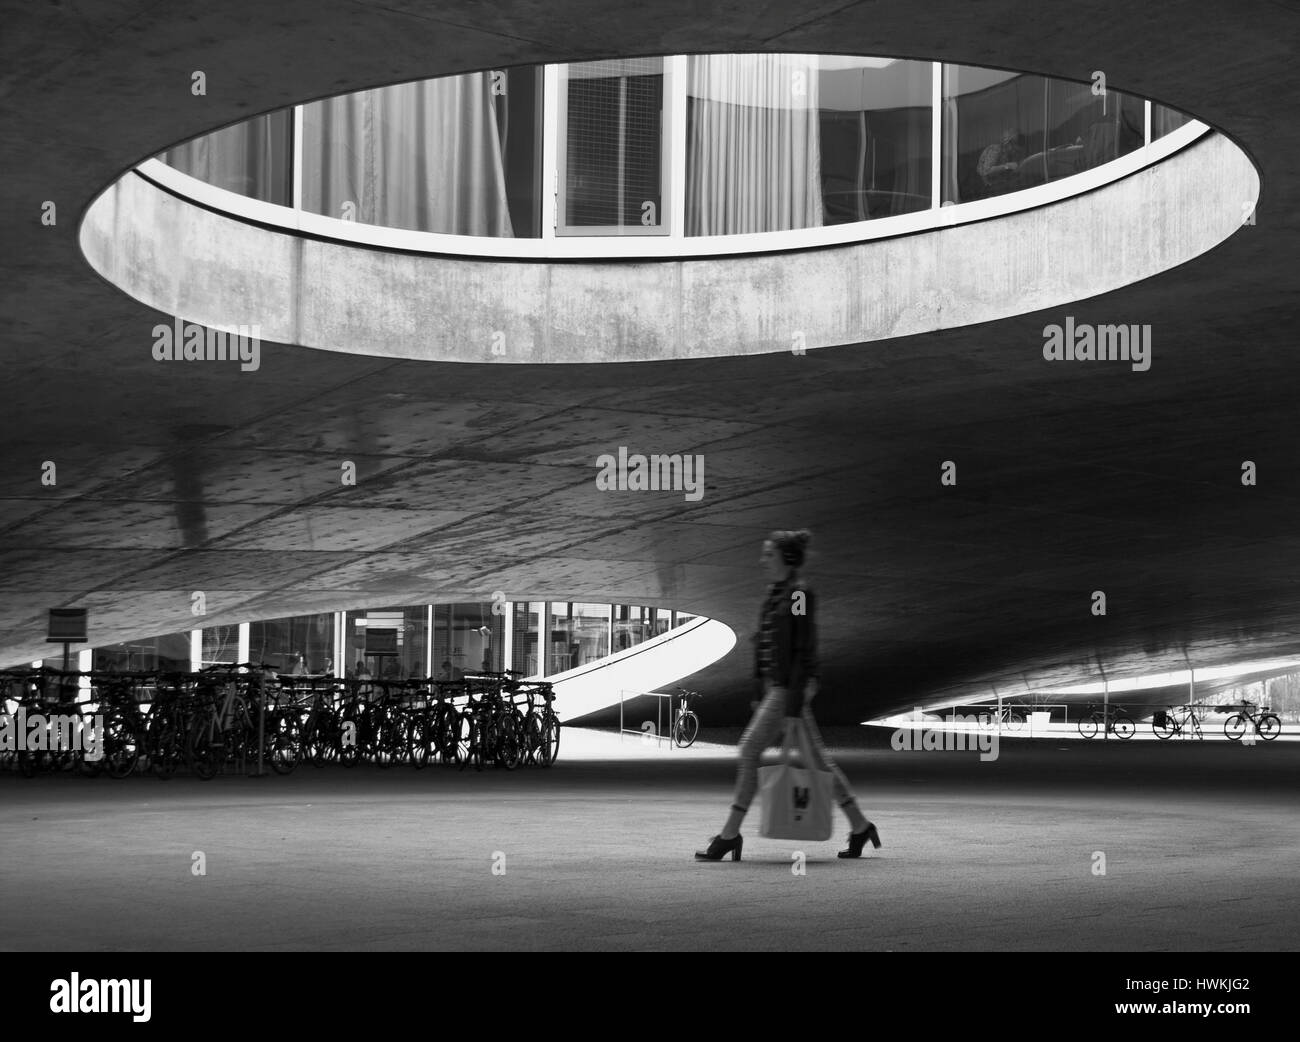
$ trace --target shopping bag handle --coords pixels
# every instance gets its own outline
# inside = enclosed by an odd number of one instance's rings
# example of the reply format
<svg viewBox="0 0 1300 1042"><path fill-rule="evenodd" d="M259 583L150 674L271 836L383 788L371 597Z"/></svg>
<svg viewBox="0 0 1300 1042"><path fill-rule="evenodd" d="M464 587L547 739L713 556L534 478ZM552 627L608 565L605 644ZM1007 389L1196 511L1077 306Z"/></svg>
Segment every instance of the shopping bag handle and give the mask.
<svg viewBox="0 0 1300 1042"><path fill-rule="evenodd" d="M813 755L810 739L805 722L801 717L786 717L786 728L782 744L782 762L788 765L790 758L790 734L794 731L804 768L810 770L816 769L817 762Z"/></svg>

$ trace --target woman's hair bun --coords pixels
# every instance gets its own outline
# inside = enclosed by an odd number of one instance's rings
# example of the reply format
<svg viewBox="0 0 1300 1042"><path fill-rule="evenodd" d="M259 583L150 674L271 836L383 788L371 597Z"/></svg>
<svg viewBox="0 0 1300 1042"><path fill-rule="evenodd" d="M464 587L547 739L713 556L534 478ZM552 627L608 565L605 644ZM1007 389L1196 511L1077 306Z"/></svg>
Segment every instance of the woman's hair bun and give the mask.
<svg viewBox="0 0 1300 1042"><path fill-rule="evenodd" d="M811 540L811 532L805 528L800 530L784 530L774 531L770 537L786 564L795 567L803 565L806 550Z"/></svg>

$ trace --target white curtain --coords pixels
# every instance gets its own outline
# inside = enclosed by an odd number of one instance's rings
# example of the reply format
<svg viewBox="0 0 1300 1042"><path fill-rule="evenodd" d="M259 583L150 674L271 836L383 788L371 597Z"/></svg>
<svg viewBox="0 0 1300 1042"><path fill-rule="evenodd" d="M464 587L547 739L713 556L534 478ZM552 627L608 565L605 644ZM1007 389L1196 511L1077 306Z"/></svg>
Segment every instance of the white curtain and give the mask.
<svg viewBox="0 0 1300 1042"><path fill-rule="evenodd" d="M303 207L310 211L376 225L451 234L513 237L506 190L501 141L489 73L475 73L360 92L315 103L304 108Z"/></svg>
<svg viewBox="0 0 1300 1042"><path fill-rule="evenodd" d="M717 235L785 230L819 226L823 224L817 94L818 81L816 56L755 54L691 57L688 89L687 194L686 232L690 235Z"/></svg>

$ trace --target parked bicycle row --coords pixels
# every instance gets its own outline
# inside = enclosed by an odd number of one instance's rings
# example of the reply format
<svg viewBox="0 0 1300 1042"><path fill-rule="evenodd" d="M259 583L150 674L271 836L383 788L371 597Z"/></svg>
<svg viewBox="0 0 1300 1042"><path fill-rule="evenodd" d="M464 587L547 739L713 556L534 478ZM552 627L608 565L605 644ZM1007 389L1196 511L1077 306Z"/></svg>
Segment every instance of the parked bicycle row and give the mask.
<svg viewBox="0 0 1300 1042"><path fill-rule="evenodd" d="M1212 706L1202 703L1168 707L1155 711L1151 719L1151 728L1156 737L1164 740L1175 736L1204 739L1203 721L1208 714L1228 715L1222 726L1224 736L1233 741L1257 737L1267 741L1276 738L1282 731L1281 719L1267 707L1247 700L1237 703ZM1124 740L1132 738L1139 726L1123 704L1100 705L1088 704L1077 721L1078 732L1087 739L1108 733ZM1023 710L1033 711L1036 707L1005 703L1000 706L981 707L978 719L981 728L1001 728L1013 734L1027 722ZM1142 713L1152 712L1148 707Z"/></svg>
<svg viewBox="0 0 1300 1042"><path fill-rule="evenodd" d="M147 771L164 780L181 768L206 781L222 771L289 773L304 761L316 767L370 763L383 768L405 765L420 769L435 763L479 770L490 764L508 770L523 766L551 767L559 753L560 727L550 683L522 680L517 673L468 674L456 680L384 681L277 675L267 667L245 663L214 666L198 672L78 673L45 668L0 672L0 700L4 708L7 740L0 741L0 766L30 776L40 772L69 771L120 778Z"/></svg>

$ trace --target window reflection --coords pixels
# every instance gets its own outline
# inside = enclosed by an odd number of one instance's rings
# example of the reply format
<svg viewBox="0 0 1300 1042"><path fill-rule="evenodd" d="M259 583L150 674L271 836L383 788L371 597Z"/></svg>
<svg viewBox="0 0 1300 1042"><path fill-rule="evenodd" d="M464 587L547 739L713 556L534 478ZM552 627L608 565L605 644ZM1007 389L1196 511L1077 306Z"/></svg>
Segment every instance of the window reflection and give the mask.
<svg viewBox="0 0 1300 1042"><path fill-rule="evenodd" d="M92 669L99 671L128 672L157 670L180 672L189 671L191 664L191 637L188 631L96 647L92 656Z"/></svg>
<svg viewBox="0 0 1300 1042"><path fill-rule="evenodd" d="M1143 145L1143 102L1113 90L1094 95L1092 85L976 67L945 65L943 72L943 201L957 203L992 197L1029 188L1099 166Z"/></svg>
<svg viewBox="0 0 1300 1042"><path fill-rule="evenodd" d="M887 59L820 56L818 60L818 93L821 175L825 225L841 224L918 211L931 206L931 170L932 76L930 63Z"/></svg>
<svg viewBox="0 0 1300 1042"><path fill-rule="evenodd" d="M177 146L160 155L162 161L186 174L220 188L262 201L279 205L292 205L292 147L291 110L285 109L246 121Z"/></svg>
<svg viewBox="0 0 1300 1042"><path fill-rule="evenodd" d="M1168 134L1190 122L1191 117L1185 113L1159 104L1153 104L1151 112L1151 137L1153 141Z"/></svg>
<svg viewBox="0 0 1300 1042"><path fill-rule="evenodd" d="M250 624L250 662L270 665L275 671L290 674L322 675L333 668L333 613L319 613L309 615L254 622Z"/></svg>

